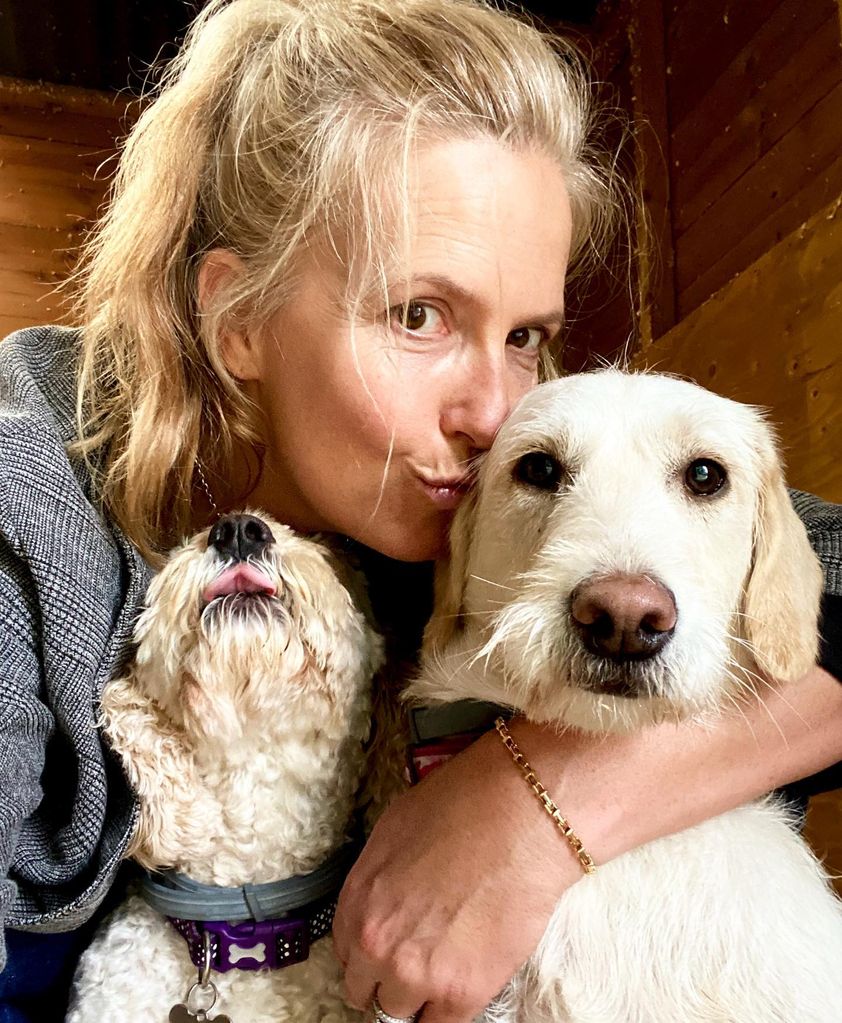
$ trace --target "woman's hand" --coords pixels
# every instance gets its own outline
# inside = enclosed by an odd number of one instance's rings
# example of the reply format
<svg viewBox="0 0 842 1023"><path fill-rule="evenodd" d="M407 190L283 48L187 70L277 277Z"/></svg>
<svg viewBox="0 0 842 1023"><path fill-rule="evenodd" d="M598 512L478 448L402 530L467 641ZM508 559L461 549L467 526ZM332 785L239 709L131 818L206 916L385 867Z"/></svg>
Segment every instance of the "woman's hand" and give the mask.
<svg viewBox="0 0 842 1023"><path fill-rule="evenodd" d="M485 1008L535 950L560 894L583 874L577 860L531 792L495 733L490 733L392 803L379 821L342 891L334 924L335 949L346 968L347 1001L361 1009L370 1008L375 991L384 1012L404 1018L423 1010L422 1023L469 1023Z"/></svg>

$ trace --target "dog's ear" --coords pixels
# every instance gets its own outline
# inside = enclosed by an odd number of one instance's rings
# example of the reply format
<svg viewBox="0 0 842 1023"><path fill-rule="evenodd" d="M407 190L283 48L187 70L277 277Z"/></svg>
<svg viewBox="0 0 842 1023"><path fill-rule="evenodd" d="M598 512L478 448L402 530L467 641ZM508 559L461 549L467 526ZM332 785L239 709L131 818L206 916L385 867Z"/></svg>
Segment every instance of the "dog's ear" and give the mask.
<svg viewBox="0 0 842 1023"><path fill-rule="evenodd" d="M822 570L809 542L805 528L795 512L785 485L779 461L776 456L774 466L768 470L759 494L755 526L753 562L744 595L745 630L759 667L774 679L791 680L800 677L815 663L818 649L818 619L822 585Z"/></svg>
<svg viewBox="0 0 842 1023"><path fill-rule="evenodd" d="M425 655L435 654L443 649L464 627L463 606L467 577L474 508L476 504L476 487L463 500L454 518L449 535L449 556L439 561L436 566L434 589L434 606L432 615L425 629L422 648Z"/></svg>

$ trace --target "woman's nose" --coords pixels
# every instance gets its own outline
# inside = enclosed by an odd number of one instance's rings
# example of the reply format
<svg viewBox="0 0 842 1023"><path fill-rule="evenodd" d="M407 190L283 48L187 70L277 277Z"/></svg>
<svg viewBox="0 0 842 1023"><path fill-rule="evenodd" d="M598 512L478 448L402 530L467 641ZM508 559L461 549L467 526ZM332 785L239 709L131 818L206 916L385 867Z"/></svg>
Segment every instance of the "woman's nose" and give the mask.
<svg viewBox="0 0 842 1023"><path fill-rule="evenodd" d="M461 435L468 438L472 449L484 451L489 449L497 432L509 413L517 397L504 362L487 358L468 361L460 373L452 379L449 391L449 399L441 412L441 429L446 436Z"/></svg>

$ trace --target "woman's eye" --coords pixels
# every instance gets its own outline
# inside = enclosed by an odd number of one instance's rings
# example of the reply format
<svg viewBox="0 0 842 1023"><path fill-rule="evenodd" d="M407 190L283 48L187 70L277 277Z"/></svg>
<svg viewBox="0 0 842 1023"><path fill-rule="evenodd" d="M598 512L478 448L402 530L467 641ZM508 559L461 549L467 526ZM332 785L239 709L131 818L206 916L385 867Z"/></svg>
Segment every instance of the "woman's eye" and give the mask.
<svg viewBox="0 0 842 1023"><path fill-rule="evenodd" d="M440 332L443 326L443 319L439 311L429 304L416 301L412 301L392 307L390 313L392 322L403 329L416 333L435 333Z"/></svg>
<svg viewBox="0 0 842 1023"><path fill-rule="evenodd" d="M507 338L507 343L521 350L533 351L539 349L546 338L547 333L543 328L525 327L511 331Z"/></svg>

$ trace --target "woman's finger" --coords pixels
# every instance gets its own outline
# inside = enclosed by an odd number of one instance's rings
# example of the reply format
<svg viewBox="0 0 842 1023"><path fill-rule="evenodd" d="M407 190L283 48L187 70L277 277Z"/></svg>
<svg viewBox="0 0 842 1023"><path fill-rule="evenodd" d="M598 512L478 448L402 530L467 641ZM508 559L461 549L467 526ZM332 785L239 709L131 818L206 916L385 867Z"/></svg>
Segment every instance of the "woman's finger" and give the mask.
<svg viewBox="0 0 842 1023"><path fill-rule="evenodd" d="M430 1002L425 1005L417 1023L472 1023L482 1015L485 1006L479 1005L473 1008L464 1008L457 1010L444 1004Z"/></svg>
<svg viewBox="0 0 842 1023"><path fill-rule="evenodd" d="M397 1019L408 1019L419 1016L423 1007L423 998L416 993L409 989L399 989L394 983L387 982L378 985L375 992L378 1003L383 1012Z"/></svg>
<svg viewBox="0 0 842 1023"><path fill-rule="evenodd" d="M370 1009L377 986L377 979L373 966L361 958L352 954L351 959L346 967L344 979L344 998L349 1005L361 1011Z"/></svg>

